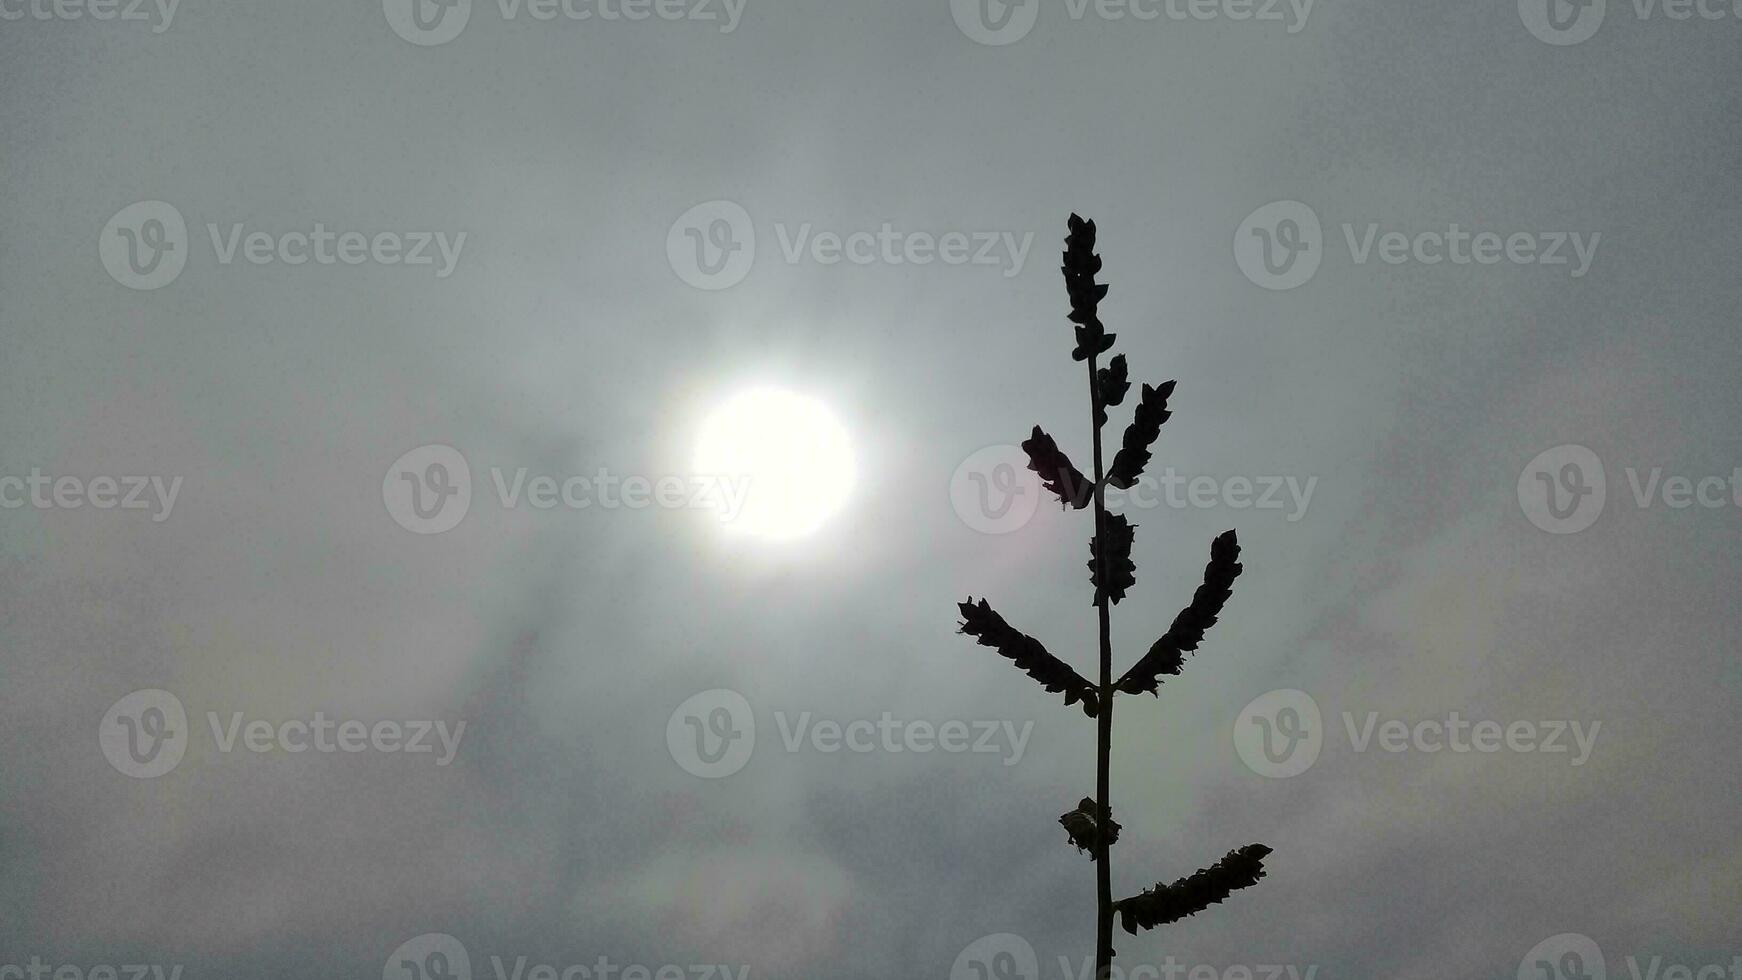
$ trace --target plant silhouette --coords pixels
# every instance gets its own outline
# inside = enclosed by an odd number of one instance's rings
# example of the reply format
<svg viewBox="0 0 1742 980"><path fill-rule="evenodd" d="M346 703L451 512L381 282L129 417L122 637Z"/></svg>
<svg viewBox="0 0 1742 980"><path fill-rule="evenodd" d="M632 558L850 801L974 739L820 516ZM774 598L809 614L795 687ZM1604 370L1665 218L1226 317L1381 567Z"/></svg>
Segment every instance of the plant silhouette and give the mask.
<svg viewBox="0 0 1742 980"><path fill-rule="evenodd" d="M1092 478L1077 469L1051 436L1036 425L1022 447L1041 483L1068 508L1080 510L1093 505L1095 525L1088 563L1098 620L1099 682L1091 683L1033 638L1012 627L983 599L962 601L960 631L1012 661L1051 692L1064 694L1065 704L1079 704L1098 725L1096 794L1059 818L1072 844L1087 852L1097 869L1096 979L1105 980L1111 975L1113 917L1130 933L1177 921L1224 901L1233 890L1253 885L1264 876L1263 860L1272 850L1257 842L1235 849L1215 864L1169 884L1164 882L1117 902L1112 899L1109 852L1121 829L1110 814L1109 777L1112 708L1116 694L1157 693L1164 675L1176 675L1216 622L1242 568L1235 531L1227 530L1213 541L1202 584L1165 633L1116 681L1111 671L1110 610L1135 584L1135 567L1130 557L1136 527L1123 516L1106 513L1105 487L1128 488L1139 480L1163 424L1172 416L1167 404L1176 382L1144 386L1110 467L1103 471L1101 428L1107 423L1106 408L1121 405L1130 387L1126 359L1121 353L1100 368L1099 357L1113 347L1116 335L1105 331L1097 309L1109 286L1095 282L1102 263L1095 251L1096 224L1071 214L1062 265L1076 342L1072 358L1086 363L1093 421Z"/></svg>

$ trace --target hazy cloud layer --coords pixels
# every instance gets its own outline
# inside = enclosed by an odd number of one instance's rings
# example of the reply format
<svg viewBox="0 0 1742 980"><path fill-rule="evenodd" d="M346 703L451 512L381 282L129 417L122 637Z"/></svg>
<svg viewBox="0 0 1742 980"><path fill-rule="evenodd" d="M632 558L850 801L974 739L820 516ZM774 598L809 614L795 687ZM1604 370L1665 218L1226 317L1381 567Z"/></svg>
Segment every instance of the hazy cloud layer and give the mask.
<svg viewBox="0 0 1742 980"><path fill-rule="evenodd" d="M1054 821L1093 787L1093 725L954 630L955 602L972 593L1089 673L1088 518L1044 506L1015 533L981 534L952 505L951 474L978 449L1019 441L1037 421L1086 460L1086 413L1056 260L1068 212L1097 218L1111 293L1101 309L1138 381L1180 380L1151 472L1174 466L1183 505L1135 503L1137 587L1114 615L1120 662L1136 658L1189 598L1215 533L1237 527L1247 563L1223 623L1158 697L1120 700L1114 761L1120 893L1183 875L1252 840L1275 846L1269 879L1209 915L1117 943L1122 964L1316 965L1319 977L1508 977L1549 936L1588 935L1621 977L1628 959L1726 965L1739 953L1737 570L1742 557L1736 270L1739 22L1614 3L1588 40L1546 44L1512 5L1277 4L1280 20L1230 18L1240 4L1112 7L1028 0L1034 26L1009 45L960 2L661 4L673 18L572 20L476 0L461 33L437 45L394 0L318 9L302 3L142 5L143 22L40 3L1 23L0 476L181 478L173 504L147 509L19 505L0 513L0 964L181 963L184 977L377 977L407 939L446 932L465 944L474 978L536 964L747 965L750 978L948 977L962 949L989 933L1022 935L1049 980L1092 948L1093 869ZM830 403L854 438L860 476L848 506L812 538L772 547L726 537L692 509L503 506L492 474L681 476L708 406L756 382L795 387ZM455 751L261 752L221 745L236 712L247 721L465 722ZM429 443L456 447L472 470L471 509L451 531L410 534L383 507L383 476L402 454ZM97 734L112 703L141 688L170 690L187 711L186 754L171 773L134 780L106 761ZM674 709L714 687L739 692L757 721L753 755L725 779L688 773L666 740ZM1317 762L1299 775L1267 779L1242 760L1235 735L1249 701L1293 688L1322 711ZM1603 512L1576 534L1539 531L1519 500L1538 454L1569 443L1590 448L1607 476ZM884 719L960 723L990 732L987 752L821 750L814 725ZM1597 726L1588 751L1425 751L1416 732L1455 713L1466 721ZM111 216L150 200L172 205L187 230L151 272L132 266ZM702 270L682 248L715 244L755 229L746 265ZM1241 507L1230 479L1277 483L1281 507ZM1706 497L1675 506L1677 476Z"/></svg>

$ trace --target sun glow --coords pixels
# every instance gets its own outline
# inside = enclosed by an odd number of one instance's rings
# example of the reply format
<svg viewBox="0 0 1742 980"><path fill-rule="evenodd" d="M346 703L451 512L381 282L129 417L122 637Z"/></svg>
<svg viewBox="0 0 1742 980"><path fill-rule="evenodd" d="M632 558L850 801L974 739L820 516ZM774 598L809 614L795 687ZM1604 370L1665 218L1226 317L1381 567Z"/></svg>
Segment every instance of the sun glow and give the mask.
<svg viewBox="0 0 1742 980"><path fill-rule="evenodd" d="M779 388L757 388L737 395L716 409L701 426L693 463L696 473L730 483L738 492L724 495L740 503L720 513L723 526L733 532L771 540L789 540L814 532L845 503L855 478L855 464L847 432L826 405L813 398Z"/></svg>

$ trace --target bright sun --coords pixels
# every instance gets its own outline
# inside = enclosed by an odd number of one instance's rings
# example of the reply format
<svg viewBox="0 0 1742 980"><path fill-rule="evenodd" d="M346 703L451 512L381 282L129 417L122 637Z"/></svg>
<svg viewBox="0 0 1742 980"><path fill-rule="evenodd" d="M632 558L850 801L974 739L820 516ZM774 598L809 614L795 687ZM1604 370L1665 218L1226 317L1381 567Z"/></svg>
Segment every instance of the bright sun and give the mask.
<svg viewBox="0 0 1742 980"><path fill-rule="evenodd" d="M855 465L847 433L826 405L812 398L782 389L758 388L739 394L716 409L702 425L694 458L695 472L731 483L722 491L727 504L720 516L725 527L732 531L766 539L793 539L814 531L843 505L854 481Z"/></svg>

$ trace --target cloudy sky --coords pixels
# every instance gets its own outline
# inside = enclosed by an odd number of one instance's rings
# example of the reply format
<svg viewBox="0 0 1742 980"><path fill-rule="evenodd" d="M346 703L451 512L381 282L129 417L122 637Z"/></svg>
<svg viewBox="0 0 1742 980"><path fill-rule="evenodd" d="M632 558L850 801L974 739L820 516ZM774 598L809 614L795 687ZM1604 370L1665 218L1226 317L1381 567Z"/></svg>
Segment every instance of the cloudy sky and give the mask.
<svg viewBox="0 0 1742 980"><path fill-rule="evenodd" d="M38 960L59 980L108 980L102 965L153 964L184 979L588 980L611 968L725 966L754 978L1065 979L1092 953L1094 872L1055 820L1094 788L1094 725L956 629L958 600L976 595L1093 677L1087 517L1044 501L1008 460L1037 422L1086 467L1090 425L1057 262L1069 213L1097 219L1110 294L1100 309L1139 382L1179 381L1146 484L1114 502L1136 523L1137 588L1114 611L1115 662L1134 661L1192 596L1214 535L1237 528L1246 564L1222 623L1158 698L1121 698L1114 717L1115 895L1179 877L1248 842L1273 846L1267 879L1197 919L1116 942L1120 965L1230 979L1280 965L1325 978L1601 978L1742 956L1737 579L1742 563L1742 360L1736 341L1741 11L1727 1L1457 4L906 0L860 5L761 0L362 0L354 4L0 0L0 980ZM746 390L792 397L748 436L820 442L764 489L819 525L726 527L695 461L711 419Z"/></svg>

